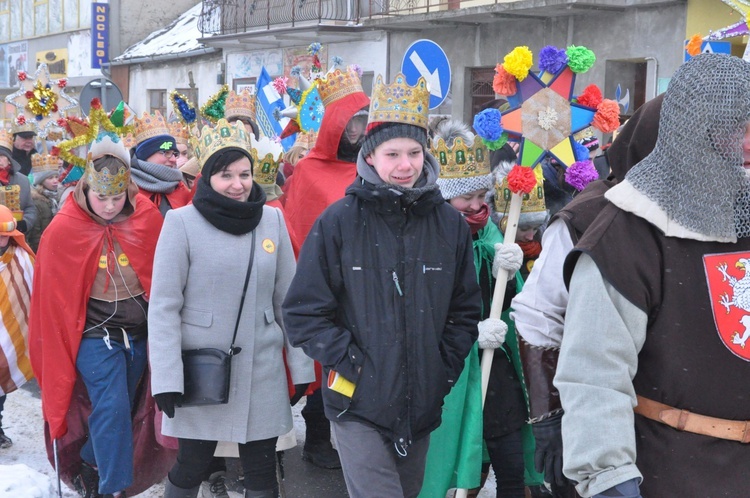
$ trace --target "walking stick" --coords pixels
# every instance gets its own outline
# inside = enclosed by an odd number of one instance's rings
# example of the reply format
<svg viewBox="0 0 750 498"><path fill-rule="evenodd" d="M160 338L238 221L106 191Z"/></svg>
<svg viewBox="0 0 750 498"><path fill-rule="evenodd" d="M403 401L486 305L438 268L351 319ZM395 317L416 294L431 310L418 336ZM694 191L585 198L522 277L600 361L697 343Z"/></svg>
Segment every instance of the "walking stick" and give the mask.
<svg viewBox="0 0 750 498"><path fill-rule="evenodd" d="M57 447L57 440L54 438L53 442L54 464L56 473L58 493L58 498L62 498L61 484L61 480L59 468L58 452Z"/></svg>

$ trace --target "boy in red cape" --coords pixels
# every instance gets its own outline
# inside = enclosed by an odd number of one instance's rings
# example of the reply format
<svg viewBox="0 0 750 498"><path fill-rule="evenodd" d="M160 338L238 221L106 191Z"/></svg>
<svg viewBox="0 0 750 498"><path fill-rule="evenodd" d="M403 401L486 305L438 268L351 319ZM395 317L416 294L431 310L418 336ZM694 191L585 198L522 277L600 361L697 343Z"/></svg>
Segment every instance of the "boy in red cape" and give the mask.
<svg viewBox="0 0 750 498"><path fill-rule="evenodd" d="M174 460L174 452L163 448L155 440L153 419L155 407L149 392L146 354L147 304L155 248L163 219L156 207L138 192L138 186L130 180L129 155L118 137L106 135L98 138L91 147L85 173L72 195L43 234L37 256L29 326L30 355L33 369L40 385L49 456L52 463L51 440L57 441L61 477L86 497L119 496L125 491L131 495L139 493L163 479Z"/></svg>

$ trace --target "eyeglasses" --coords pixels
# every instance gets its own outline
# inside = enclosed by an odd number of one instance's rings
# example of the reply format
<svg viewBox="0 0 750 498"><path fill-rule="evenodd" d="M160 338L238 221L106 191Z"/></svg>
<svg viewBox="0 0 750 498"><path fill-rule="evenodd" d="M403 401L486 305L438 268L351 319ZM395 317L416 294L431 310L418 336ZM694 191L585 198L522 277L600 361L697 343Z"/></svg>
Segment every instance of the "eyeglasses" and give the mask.
<svg viewBox="0 0 750 498"><path fill-rule="evenodd" d="M173 157L175 157L179 155L179 154L180 153L170 149L171 150L162 150L158 151L166 158L169 159Z"/></svg>

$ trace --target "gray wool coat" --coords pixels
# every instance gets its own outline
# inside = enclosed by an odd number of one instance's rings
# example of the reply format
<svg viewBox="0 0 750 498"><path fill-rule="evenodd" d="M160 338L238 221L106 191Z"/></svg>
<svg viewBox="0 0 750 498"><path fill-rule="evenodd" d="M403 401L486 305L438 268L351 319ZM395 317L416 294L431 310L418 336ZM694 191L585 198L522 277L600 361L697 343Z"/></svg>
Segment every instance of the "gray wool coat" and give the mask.
<svg viewBox="0 0 750 498"><path fill-rule="evenodd" d="M254 262L235 344L243 350L232 358L229 404L223 405L177 408L174 419L163 417L162 432L173 437L242 443L274 437L287 433L293 426L282 350L286 349L287 360L293 382L297 384L312 382L314 378L313 362L301 350L290 346L282 322L281 306L295 271L294 255L283 217L279 209L264 206L261 220L257 228ZM149 308L149 341L152 393L183 392L183 373L181 350L208 347L228 350L232 339L250 254L252 232L237 236L219 230L210 224L193 205L168 211L156 248Z"/></svg>

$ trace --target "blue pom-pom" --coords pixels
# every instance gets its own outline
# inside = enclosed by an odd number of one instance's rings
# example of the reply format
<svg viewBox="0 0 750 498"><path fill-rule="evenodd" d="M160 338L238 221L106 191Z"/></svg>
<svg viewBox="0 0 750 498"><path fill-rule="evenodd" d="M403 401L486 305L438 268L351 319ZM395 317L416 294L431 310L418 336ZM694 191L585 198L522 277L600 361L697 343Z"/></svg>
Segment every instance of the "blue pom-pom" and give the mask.
<svg viewBox="0 0 750 498"><path fill-rule="evenodd" d="M566 52L551 45L548 45L541 50L539 54L539 68L543 71L555 74L559 72L567 65L568 59Z"/></svg>
<svg viewBox="0 0 750 498"><path fill-rule="evenodd" d="M577 161L585 161L589 160L589 150L584 146L576 141L573 141L574 152L574 156Z"/></svg>
<svg viewBox="0 0 750 498"><path fill-rule="evenodd" d="M333 58L332 56L332 63L333 67L336 67L342 64L343 63L343 59L342 58L338 56L334 56Z"/></svg>
<svg viewBox="0 0 750 498"><path fill-rule="evenodd" d="M494 141L499 139L503 132L503 129L501 123L501 112L497 109L492 108L490 109L486 109L478 114L474 117L473 126L477 134L483 139L489 141Z"/></svg>
<svg viewBox="0 0 750 498"><path fill-rule="evenodd" d="M301 74L301 67L298 65L296 65L292 67L290 71L290 75L294 77L299 77Z"/></svg>

